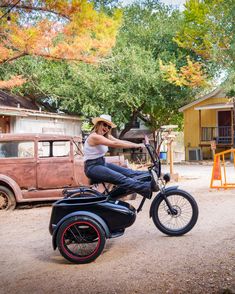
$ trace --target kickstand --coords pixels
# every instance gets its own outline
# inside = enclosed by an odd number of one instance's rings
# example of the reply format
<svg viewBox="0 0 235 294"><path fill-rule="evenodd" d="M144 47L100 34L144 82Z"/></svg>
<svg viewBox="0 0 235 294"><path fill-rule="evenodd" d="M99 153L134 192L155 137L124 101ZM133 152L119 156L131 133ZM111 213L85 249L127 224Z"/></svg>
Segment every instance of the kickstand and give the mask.
<svg viewBox="0 0 235 294"><path fill-rule="evenodd" d="M139 206L137 210L137 212L138 214L140 210L141 211L144 203L146 199L146 197L143 197Z"/></svg>

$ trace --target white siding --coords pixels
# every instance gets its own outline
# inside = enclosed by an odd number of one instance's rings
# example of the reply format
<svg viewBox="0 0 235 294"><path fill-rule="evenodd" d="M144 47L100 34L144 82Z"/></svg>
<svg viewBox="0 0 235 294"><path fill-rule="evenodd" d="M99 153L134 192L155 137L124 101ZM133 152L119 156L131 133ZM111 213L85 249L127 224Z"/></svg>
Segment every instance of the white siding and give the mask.
<svg viewBox="0 0 235 294"><path fill-rule="evenodd" d="M41 117L16 117L15 121L13 121L11 127L12 127L11 132L14 133L54 133L74 136L77 135L81 135L81 121L76 120L72 119L55 118Z"/></svg>

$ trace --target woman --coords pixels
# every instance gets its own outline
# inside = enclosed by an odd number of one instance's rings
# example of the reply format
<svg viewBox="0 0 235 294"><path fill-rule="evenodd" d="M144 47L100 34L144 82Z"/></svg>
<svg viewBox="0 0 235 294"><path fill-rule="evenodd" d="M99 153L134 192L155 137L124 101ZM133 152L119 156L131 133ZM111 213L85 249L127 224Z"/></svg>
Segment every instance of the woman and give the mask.
<svg viewBox="0 0 235 294"><path fill-rule="evenodd" d="M111 117L108 115L102 115L99 117L93 118L92 122L94 125L92 133L88 137L85 142L84 147L85 173L87 177L96 182L105 182L114 184L119 186L131 192L129 193L136 192L150 199L152 192L158 190L154 182L142 182L132 177L139 176L145 174L146 176L146 172L140 171L136 171L126 168L110 163L106 163L104 157L105 153L108 151L108 147L117 148L143 148L145 144L138 144L127 141L121 140L114 138L111 134L111 129L117 126L111 121Z"/></svg>

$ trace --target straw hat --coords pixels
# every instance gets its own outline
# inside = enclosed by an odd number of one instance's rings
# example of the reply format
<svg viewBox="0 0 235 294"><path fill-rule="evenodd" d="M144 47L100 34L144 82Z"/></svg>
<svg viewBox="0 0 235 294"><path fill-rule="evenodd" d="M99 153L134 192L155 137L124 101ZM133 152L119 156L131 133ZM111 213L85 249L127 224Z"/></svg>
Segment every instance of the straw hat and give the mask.
<svg viewBox="0 0 235 294"><path fill-rule="evenodd" d="M92 122L95 126L98 122L102 121L106 123L112 127L112 128L116 128L116 125L112 122L111 117L110 115L103 114L101 115L99 116L101 117L96 117L92 119Z"/></svg>

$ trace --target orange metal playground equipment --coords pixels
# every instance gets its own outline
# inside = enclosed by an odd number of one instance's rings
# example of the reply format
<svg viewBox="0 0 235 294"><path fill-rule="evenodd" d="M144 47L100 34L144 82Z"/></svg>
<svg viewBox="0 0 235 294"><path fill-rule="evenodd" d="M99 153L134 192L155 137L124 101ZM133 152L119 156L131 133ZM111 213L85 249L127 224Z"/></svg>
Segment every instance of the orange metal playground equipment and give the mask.
<svg viewBox="0 0 235 294"><path fill-rule="evenodd" d="M210 188L218 188L216 189L222 188L226 189L231 188L235 188L235 149L231 149L215 154L214 157L214 162L212 171L212 175L211 179ZM229 157L230 159L233 158L233 166L226 164L226 163L225 159Z"/></svg>

